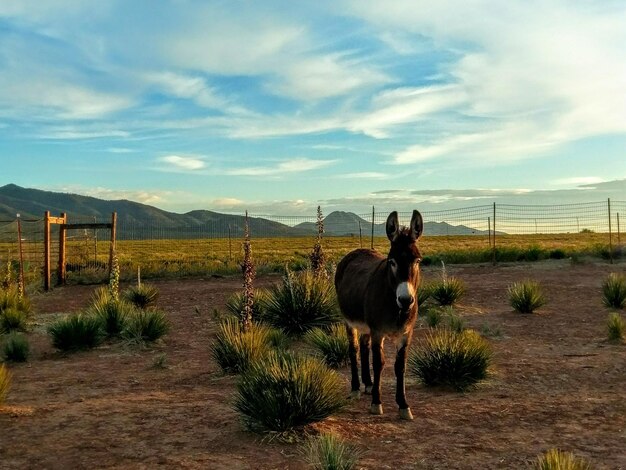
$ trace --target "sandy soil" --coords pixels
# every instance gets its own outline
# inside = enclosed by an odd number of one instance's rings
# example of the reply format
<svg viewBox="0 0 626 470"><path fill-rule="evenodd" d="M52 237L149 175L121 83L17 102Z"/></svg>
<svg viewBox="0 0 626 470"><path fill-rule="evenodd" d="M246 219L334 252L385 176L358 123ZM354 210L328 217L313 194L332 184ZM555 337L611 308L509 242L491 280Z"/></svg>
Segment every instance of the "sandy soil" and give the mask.
<svg viewBox="0 0 626 470"><path fill-rule="evenodd" d="M393 395L394 390L393 367L384 370L383 399L386 415L369 416L369 397L365 396L314 428L334 431L361 448L360 469L458 469L527 468L536 455L554 446L590 459L598 469L626 469L626 346L606 343L605 324L607 313L600 303L600 282L611 271L626 272L625 265L592 264L576 265L561 261L503 266L468 266L448 268L450 273L466 281L469 290L458 309L470 327L499 330L500 334L490 339L496 351L492 378L475 390L464 394L427 389L410 379L407 389L415 420L409 423L398 420ZM53 351L43 327L60 312L78 311L87 304L94 287L70 286L33 298L38 326L29 336L33 350L31 361L23 365L12 365L13 386L4 405L0 407L0 468L41 468L60 469L123 468L296 469L307 468L297 444L262 441L260 437L245 431L231 407L236 378L222 375L210 358L209 347L216 327L211 312L222 308L229 295L241 287L239 278L154 281L161 293L160 305L167 311L174 327L162 343L144 350L112 343L90 351L64 356ZM507 304L506 288L511 282L528 278L540 280L550 302L535 315L514 314ZM153 368L156 357L165 353L167 368ZM265 277L257 281L257 287L278 281L277 277ZM440 275L437 269L424 270L426 279ZM387 345L388 365L393 360L393 345ZM348 370L342 372L349 390ZM417 342L426 330L420 328Z"/></svg>

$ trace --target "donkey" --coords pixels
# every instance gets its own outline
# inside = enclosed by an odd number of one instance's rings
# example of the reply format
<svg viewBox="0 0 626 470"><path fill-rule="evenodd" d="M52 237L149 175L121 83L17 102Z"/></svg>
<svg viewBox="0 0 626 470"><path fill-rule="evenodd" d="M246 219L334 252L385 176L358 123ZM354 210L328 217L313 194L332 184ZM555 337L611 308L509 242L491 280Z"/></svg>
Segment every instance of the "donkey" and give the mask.
<svg viewBox="0 0 626 470"><path fill-rule="evenodd" d="M371 413L377 415L384 414L381 399L381 376L385 363L383 348L384 339L388 337L396 341L397 353L394 368L397 380L396 389L396 401L401 419L411 420L413 417L405 395L405 373L408 349L417 317L417 289L419 281L419 264L421 256L416 243L423 230L423 219L418 211L414 209L409 227L399 227L397 211L391 212L386 221L386 233L392 245L386 257L374 250L358 249L347 254L338 264L335 277L335 285L339 306L344 317L348 336L352 379L351 384L351 396L357 399L360 395L360 385L358 371L357 353L360 348L361 374L366 393L372 393ZM370 374L369 349L372 349L373 383ZM358 341L358 329L362 333Z"/></svg>

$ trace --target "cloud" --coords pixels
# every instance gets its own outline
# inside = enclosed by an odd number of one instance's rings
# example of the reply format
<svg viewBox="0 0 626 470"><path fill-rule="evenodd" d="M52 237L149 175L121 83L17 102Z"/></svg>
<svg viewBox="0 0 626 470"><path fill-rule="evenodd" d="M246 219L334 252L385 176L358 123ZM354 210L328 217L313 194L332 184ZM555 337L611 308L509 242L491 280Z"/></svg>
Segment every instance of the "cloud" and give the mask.
<svg viewBox="0 0 626 470"><path fill-rule="evenodd" d="M171 155L167 156L161 157L157 160L166 163L177 169L191 171L195 170L199 170L205 167L205 162L197 157L186 157L175 155Z"/></svg>
<svg viewBox="0 0 626 470"><path fill-rule="evenodd" d="M354 173L343 174L337 176L338 178L349 179L385 179L389 177L389 175L381 172L356 172Z"/></svg>
<svg viewBox="0 0 626 470"><path fill-rule="evenodd" d="M552 182L553 185L562 186L577 186L582 185L587 186L591 186L595 187L596 184L604 181L604 179L599 177L591 176L585 176L583 177L573 177L563 178L557 179Z"/></svg>
<svg viewBox="0 0 626 470"><path fill-rule="evenodd" d="M290 173L297 173L310 171L320 169L326 167L335 163L335 160L316 160L305 158L295 158L295 159L284 161L270 167L255 167L239 168L225 171L228 174L234 176L275 176Z"/></svg>
<svg viewBox="0 0 626 470"><path fill-rule="evenodd" d="M168 200L174 193L170 191L156 190L115 189L100 187L85 187L81 185L68 185L60 187L48 187L49 190L84 195L106 200L128 200L144 204L160 206L167 203Z"/></svg>

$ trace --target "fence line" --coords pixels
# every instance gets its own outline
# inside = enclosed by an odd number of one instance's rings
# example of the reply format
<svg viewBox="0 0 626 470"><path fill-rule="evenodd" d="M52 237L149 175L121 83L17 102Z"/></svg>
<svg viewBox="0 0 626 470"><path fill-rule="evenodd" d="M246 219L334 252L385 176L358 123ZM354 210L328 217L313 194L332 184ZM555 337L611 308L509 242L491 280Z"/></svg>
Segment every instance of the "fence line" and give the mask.
<svg viewBox="0 0 626 470"><path fill-rule="evenodd" d="M519 205L494 203L453 209L422 211L425 224L423 244L433 252L476 250L493 253L488 258L496 261L496 252L514 248L527 248L540 244L564 249L587 246L605 250L609 260L620 250L626 201L607 201L585 203L549 205ZM172 274L201 274L236 269L240 254L238 241L243 237L243 217L198 211L196 218L187 215L185 224L169 218L136 219L126 214L120 214L117 225L118 255L122 263L141 265L143 272L150 272L144 266L153 264L155 274L162 270ZM250 215L250 228L253 239L268 239L267 243L252 244L259 263L268 262L280 250L288 260L305 259L316 233L316 216L270 215ZM331 254L340 255L354 248L371 246L384 249L386 212L379 212L374 208L366 214L337 211L327 214L324 221L326 246ZM108 271L110 234L103 228L85 229L67 232L67 270L70 278L73 272L93 272L95 277L105 277ZM38 278L44 263L44 219L22 219L21 223L24 269L28 280ZM9 261L17 264L19 247L17 220L0 220L0 269ZM71 215L68 220L73 224L110 222L110 218ZM53 265L58 256L59 228L53 225L51 236ZM408 224L412 212L399 212L400 223Z"/></svg>

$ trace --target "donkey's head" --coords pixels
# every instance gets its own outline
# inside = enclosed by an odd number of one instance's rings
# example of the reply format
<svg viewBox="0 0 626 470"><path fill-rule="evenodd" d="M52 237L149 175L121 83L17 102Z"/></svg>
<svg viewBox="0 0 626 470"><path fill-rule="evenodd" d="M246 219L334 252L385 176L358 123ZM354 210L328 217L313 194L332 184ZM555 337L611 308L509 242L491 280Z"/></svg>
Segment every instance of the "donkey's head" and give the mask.
<svg viewBox="0 0 626 470"><path fill-rule="evenodd" d="M416 243L423 230L423 220L420 212L414 209L409 227L400 227L396 210L388 216L386 223L386 232L391 244L387 259L390 284L395 289L396 297L396 302L401 312L407 312L416 301L417 289L419 282L419 263L422 258Z"/></svg>

